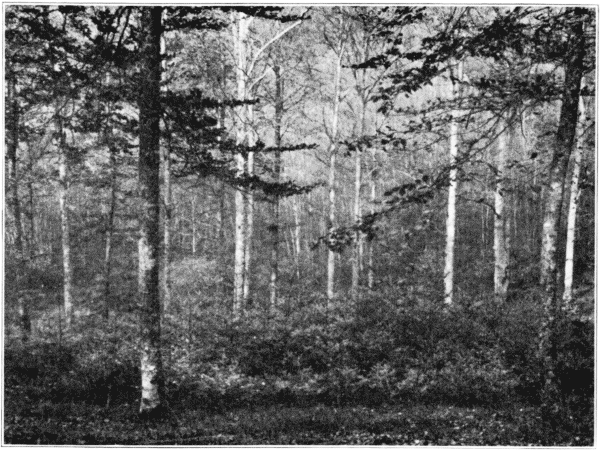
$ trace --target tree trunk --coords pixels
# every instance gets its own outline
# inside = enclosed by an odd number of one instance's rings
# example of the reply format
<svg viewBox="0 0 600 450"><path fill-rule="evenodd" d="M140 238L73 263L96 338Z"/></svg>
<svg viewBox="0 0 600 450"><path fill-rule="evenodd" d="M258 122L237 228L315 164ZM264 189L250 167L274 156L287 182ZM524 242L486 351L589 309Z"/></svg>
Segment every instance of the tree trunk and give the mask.
<svg viewBox="0 0 600 450"><path fill-rule="evenodd" d="M8 133L7 154L9 162L9 174L12 206L15 225L15 244L17 256L17 278L15 282L18 289L22 288L22 282L20 277L24 275L25 269L25 251L23 243L23 232L21 212L21 205L19 195L18 165L17 152L19 141L19 108L15 90L15 80L11 77L8 81L8 91L7 106L11 114L7 117ZM29 306L27 297L18 291L18 306L23 342L29 339L31 331L31 322L29 312Z"/></svg>
<svg viewBox="0 0 600 450"><path fill-rule="evenodd" d="M339 112L340 104L340 91L341 77L342 61L344 53L344 47L342 44L337 60L335 77L334 82L333 115L331 124L329 154L330 157L328 187L329 191L329 216L328 227L329 239L333 238L336 216L336 207L335 203L336 193L335 187L336 163ZM335 252L329 247L328 252L327 287L327 298L329 301L333 299L335 294L335 290L334 286L335 280Z"/></svg>
<svg viewBox="0 0 600 450"><path fill-rule="evenodd" d="M370 198L371 204L370 209L370 213L375 214L376 189L376 166L375 149L372 152L372 164L370 180ZM368 245L368 286L369 290L373 290L375 285L374 270L374 245L375 241L371 239Z"/></svg>
<svg viewBox="0 0 600 450"><path fill-rule="evenodd" d="M294 227L293 231L294 243L295 265L297 282L300 282L301 278L300 269L302 253L301 244L301 230L300 217L299 202L297 197L294 197L292 200Z"/></svg>
<svg viewBox="0 0 600 450"><path fill-rule="evenodd" d="M251 257L254 217L254 193L249 189L246 193L246 229L245 238L244 261L244 279L243 300L245 304L249 304L250 300L250 284L251 262ZM247 105L246 143L251 148L254 144L254 137L253 130L250 128L253 120L253 105ZM248 152L247 161L247 171L248 175L252 175L254 171L254 152Z"/></svg>
<svg viewBox="0 0 600 450"><path fill-rule="evenodd" d="M559 316L556 247L569 159L574 143L577 124L578 108L585 53L585 39L582 16L586 15L582 8L570 9L575 17L571 24L569 47L566 56L568 60L565 66L565 77L559 123L549 170L548 184L544 204L544 217L542 235L541 270L541 284L544 291L544 314L539 339L539 357L544 361L545 383L543 393L545 406L548 407L556 402L559 388L555 379L556 343L559 338L557 328Z"/></svg>
<svg viewBox="0 0 600 450"><path fill-rule="evenodd" d="M506 193L505 188L505 184L507 172L506 167L506 137L504 131L499 134L498 141L497 170L496 173L494 200L494 259L495 263L494 270L494 297L496 302L501 303L506 302L508 283L508 276L507 272L508 264L508 254L506 230L505 203Z"/></svg>
<svg viewBox="0 0 600 450"><path fill-rule="evenodd" d="M61 239L63 263L63 306L65 317L65 322L68 327L71 323L73 315L72 276L69 210L68 198L69 184L69 172L66 139L65 133L63 127L63 117L57 116L57 126L60 138L59 149L59 199L61 223Z"/></svg>
<svg viewBox="0 0 600 450"><path fill-rule="evenodd" d="M105 235L105 249L104 272L104 296L105 300L104 305L104 315L105 319L109 320L110 308L111 284L110 280L112 263L112 241L114 230L114 220L116 205L117 175L117 166L116 155L117 149L110 146L109 150L110 152L111 179L109 207L107 213Z"/></svg>
<svg viewBox="0 0 600 450"><path fill-rule="evenodd" d="M583 152L585 128L587 122L586 111L583 96L580 96L579 103L579 131L575 148L572 157L573 161L568 212L565 264L564 289L563 296L563 307L568 311L572 309L573 287L574 242L575 242L576 223L578 203L580 194L579 180L581 164ZM582 89L585 83L582 80Z"/></svg>
<svg viewBox="0 0 600 450"><path fill-rule="evenodd" d="M280 198L276 194L272 204L270 233L271 235L271 257L270 292L270 306L273 311L277 304L279 267L278 268L279 250L279 230ZM275 77L275 146L279 148L282 144L283 95L284 85L279 65L275 65L273 69ZM279 183L281 175L281 152L277 150L274 154L273 170L274 174L274 182Z"/></svg>
<svg viewBox="0 0 600 450"><path fill-rule="evenodd" d="M171 302L171 286L170 271L171 249L172 196L171 181L170 154L168 146L164 146L162 150L163 174L163 186L164 190L163 195L164 218L163 225L163 247L162 276L163 309L166 310L169 306Z"/></svg>
<svg viewBox="0 0 600 450"><path fill-rule="evenodd" d="M246 248L246 196L241 187L237 187L235 195L235 249L234 272L234 289L233 316L234 320L239 319L243 309L244 292L245 282L244 278L246 266L245 252ZM246 59L245 44L247 37L249 25L249 21L245 13L234 13L234 48L236 83L237 100L246 100L246 75L245 71ZM242 105L236 107L235 121L236 137L236 145L242 145L245 141L245 125L246 119L245 114L246 108ZM246 170L246 162L244 156L239 153L235 155L238 177L244 177Z"/></svg>
<svg viewBox="0 0 600 450"><path fill-rule="evenodd" d="M159 230L160 214L160 90L161 68L160 59L161 7L141 7L140 73L142 89L139 90L138 102L139 110L139 148L140 236L138 245L139 255L139 303L141 308L141 394L140 413L145 416L154 415L161 409L163 381L161 346L161 313L159 275L160 243L161 239Z"/></svg>
<svg viewBox="0 0 600 450"><path fill-rule="evenodd" d="M190 219L191 221L192 255L195 259L196 255L197 247L196 234L197 230L196 221L196 196L194 192L191 201L191 215ZM222 218L218 215L218 224L220 228L221 222Z"/></svg>
<svg viewBox="0 0 600 450"><path fill-rule="evenodd" d="M352 263L352 273L351 298L355 303L358 298L358 292L360 281L360 277L362 261L362 249L363 241L361 232L358 229L355 233L354 255ZM362 165L362 157L363 145L361 144L356 148L355 161L354 205L354 214L355 224L359 225L362 219L361 201ZM363 93L360 126L360 138L364 137L366 133L366 112L368 99L364 95L364 89L361 93Z"/></svg>
<svg viewBox="0 0 600 450"><path fill-rule="evenodd" d="M452 168L449 175L448 204L446 226L446 252L444 276L444 303L448 305L453 304L454 290L454 253L456 226L456 205L457 179L457 168L454 167L458 154L458 111L453 109L450 127L450 151ZM452 78L452 93L454 101L459 98L459 82L462 78L462 62L458 62L456 79Z"/></svg>

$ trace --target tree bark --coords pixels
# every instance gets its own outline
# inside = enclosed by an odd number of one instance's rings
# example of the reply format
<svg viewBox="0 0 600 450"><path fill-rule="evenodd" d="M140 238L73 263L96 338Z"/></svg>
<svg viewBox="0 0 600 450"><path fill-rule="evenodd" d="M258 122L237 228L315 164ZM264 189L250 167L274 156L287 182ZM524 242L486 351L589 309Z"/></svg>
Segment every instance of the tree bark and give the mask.
<svg viewBox="0 0 600 450"><path fill-rule="evenodd" d="M372 153L372 164L370 180L370 198L371 204L370 209L370 213L375 214L376 189L376 164L375 151L373 148ZM368 244L368 286L369 290L373 290L375 285L374 268L374 245L375 241L371 239Z"/></svg>
<svg viewBox="0 0 600 450"><path fill-rule="evenodd" d="M336 220L336 188L335 184L336 172L336 159L337 149L338 127L340 103L340 91L341 77L342 61L344 53L344 46L342 43L336 63L336 69L334 83L333 114L331 124L329 154L329 176L328 180L329 198L329 215L328 228L329 238L332 239ZM330 302L334 298L335 292L335 252L330 248L328 248L327 291L327 298Z"/></svg>
<svg viewBox="0 0 600 450"><path fill-rule="evenodd" d="M254 218L254 193L249 189L246 193L246 229L245 238L244 261L244 277L243 298L244 304L248 305L250 301L250 284L251 262L251 258ZM246 142L249 147L253 146L255 141L253 131L250 127L253 120L253 105L247 105L247 109ZM248 152L247 161L247 171L248 175L252 175L254 171L254 152Z"/></svg>
<svg viewBox="0 0 600 450"><path fill-rule="evenodd" d="M235 195L235 246L234 269L234 289L233 316L234 320L239 319L243 310L246 260L245 256L246 244L246 208L247 198L241 187L237 187ZM236 83L237 100L246 100L246 80L247 76L245 72L246 59L245 44L247 37L249 25L248 17L244 13L238 12L234 14L234 48ZM242 145L245 141L245 125L246 119L245 114L246 108L242 105L235 107L236 125L236 145ZM244 156L239 153L235 155L238 177L244 177L246 170L246 162Z"/></svg>
<svg viewBox="0 0 600 450"><path fill-rule="evenodd" d="M279 269L278 265L279 255L279 231L280 198L276 194L272 204L270 234L271 232L271 266L270 283L269 287L270 291L270 306L272 310L277 306ZM282 144L283 97L284 84L279 65L275 65L273 69L275 76L275 143L276 147L280 148ZM274 182L279 183L281 175L281 152L277 150L274 154L273 170L274 174Z"/></svg>
<svg viewBox="0 0 600 450"><path fill-rule="evenodd" d="M57 126L59 133L59 200L61 223L61 237L63 272L63 306L65 317L65 322L68 327L71 324L73 316L73 297L71 253L70 234L69 205L68 201L69 187L69 173L67 149L65 132L63 128L63 118L57 115Z"/></svg>
<svg viewBox="0 0 600 450"><path fill-rule="evenodd" d="M587 122L586 111L583 96L580 96L579 103L579 131L575 148L572 156L573 164L571 180L569 205L568 209L567 230L564 285L563 298L563 306L568 311L572 310L573 288L574 244L575 240L576 224L578 204L580 193L579 180L581 164L583 152L585 128ZM582 80L582 89L585 83Z"/></svg>
<svg viewBox="0 0 600 450"><path fill-rule="evenodd" d="M172 196L171 181L171 175L170 152L167 145L162 148L163 176L163 206L164 210L163 231L163 247L162 276L163 309L166 310L169 306L171 302L171 286L170 271L171 249Z"/></svg>
<svg viewBox="0 0 600 450"><path fill-rule="evenodd" d="M159 225L160 219L160 89L161 69L160 44L162 7L142 7L141 12L140 73L141 81L138 99L139 113L139 169L140 211L140 236L138 245L139 257L139 303L141 307L141 394L140 413L145 416L156 414L162 407L163 372L161 348L161 313L159 275L160 241Z"/></svg>
<svg viewBox="0 0 600 450"><path fill-rule="evenodd" d="M109 320L110 310L111 282L112 254L112 240L114 232L114 219L116 207L117 175L117 167L116 154L117 150L109 143L111 176L110 195L109 206L106 219L105 240L104 280L104 296L105 300L104 307L104 315L105 319Z"/></svg>
<svg viewBox="0 0 600 450"><path fill-rule="evenodd" d="M456 203L457 181L457 169L455 166L458 153L458 111L454 109L451 114L450 133L449 143L452 168L449 175L448 202L446 225L446 243L444 279L444 303L448 305L452 305L454 298L454 252L456 228ZM462 61L457 64L457 72L456 79L452 76L452 95L454 100L459 99L459 82L462 78Z"/></svg>
<svg viewBox="0 0 600 450"><path fill-rule="evenodd" d="M559 388L555 377L556 351L557 341L560 337L557 330L560 310L558 299L558 279L556 255L557 237L560 224L562 205L569 159L572 151L577 126L578 106L585 54L585 37L583 23L583 18L586 14L583 8L568 8L567 11L574 13L570 28L569 45L566 56L565 67L565 76L559 122L549 170L548 182L544 204L544 217L542 233L541 270L541 283L544 293L544 313L539 338L539 357L543 360L545 377L545 383L543 391L544 405L548 407L556 402Z"/></svg>
<svg viewBox="0 0 600 450"><path fill-rule="evenodd" d="M22 282L20 278L24 275L26 258L23 242L23 230L19 192L18 166L17 151L19 143L19 117L20 113L16 93L14 74L10 74L8 81L8 92L7 105L9 113L7 119L8 131L7 154L9 162L9 176L10 182L11 200L15 225L15 244L17 256L17 278L15 281L18 288L22 288ZM23 341L27 341L31 333L31 324L28 300L27 296L18 291L18 308L22 334L21 337Z"/></svg>
<svg viewBox="0 0 600 450"><path fill-rule="evenodd" d="M506 230L505 203L506 194L505 187L505 183L507 174L506 165L506 139L505 132L501 131L498 137L498 148L494 200L494 259L495 263L494 270L494 297L496 302L500 303L504 303L507 297L508 279L508 272L507 274L509 252L508 252Z"/></svg>

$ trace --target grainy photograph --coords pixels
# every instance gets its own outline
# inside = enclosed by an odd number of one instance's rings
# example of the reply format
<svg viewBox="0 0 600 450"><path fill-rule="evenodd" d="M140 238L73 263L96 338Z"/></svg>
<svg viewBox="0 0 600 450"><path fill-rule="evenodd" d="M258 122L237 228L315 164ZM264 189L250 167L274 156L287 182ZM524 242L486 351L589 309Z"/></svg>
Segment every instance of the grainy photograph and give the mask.
<svg viewBox="0 0 600 450"><path fill-rule="evenodd" d="M2 443L25 445L258 446L279 445L593 446L594 438L596 35L597 6L314 5L119 5L3 4L5 165Z"/></svg>

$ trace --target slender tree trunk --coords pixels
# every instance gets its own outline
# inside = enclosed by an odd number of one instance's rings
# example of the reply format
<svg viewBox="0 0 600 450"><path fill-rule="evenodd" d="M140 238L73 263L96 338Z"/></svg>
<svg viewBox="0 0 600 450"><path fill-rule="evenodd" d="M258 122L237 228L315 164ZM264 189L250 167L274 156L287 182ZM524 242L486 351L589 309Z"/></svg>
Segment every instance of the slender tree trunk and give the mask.
<svg viewBox="0 0 600 450"><path fill-rule="evenodd" d="M453 167L450 172L450 179L448 191L448 206L446 224L446 252L444 276L444 303L448 305L453 304L454 290L454 255L456 224L456 205L457 179L457 168ZM450 145L451 165L455 165L458 154L458 111L453 109L450 127ZM452 80L453 84L452 91L454 101L459 98L459 82L462 78L462 62L458 62L456 80Z"/></svg>
<svg viewBox="0 0 600 450"><path fill-rule="evenodd" d="M15 80L10 76L8 82L8 90L7 107L10 115L7 118L8 132L8 136L7 154L9 162L9 173L11 198L15 227L15 244L17 256L17 275L16 284L18 289L22 290L22 282L20 278L24 275L26 264L26 260L25 251L23 243L23 230L21 212L21 206L19 194L19 185L17 152L19 141L19 108L15 90ZM22 333L21 337L23 341L27 341L31 333L31 323L29 311L28 297L21 292L18 292L18 307Z"/></svg>
<svg viewBox="0 0 600 450"><path fill-rule="evenodd" d="M116 207L117 175L117 168L116 153L117 149L112 147L112 144L109 149L110 153L111 179L109 207L107 212L105 234L105 249L104 272L104 296L105 300L104 307L104 317L108 320L110 312L111 284L112 252L112 241L114 230L114 219Z"/></svg>
<svg viewBox="0 0 600 450"><path fill-rule="evenodd" d="M244 275L243 300L245 304L249 304L250 294L251 253L252 249L252 245L254 217L254 193L249 189L246 193L246 229L245 238L244 261ZM249 147L254 146L254 136L253 131L249 128L253 120L253 105L247 105L247 119L246 142ZM252 175L254 171L254 152L248 152L247 161L247 171L248 175Z"/></svg>
<svg viewBox="0 0 600 450"><path fill-rule="evenodd" d="M191 219L190 217L191 222L192 254L194 258L196 257L197 247L196 235L197 231L196 220L196 197L195 192L191 200ZM222 219L218 214L218 225L220 228Z"/></svg>
<svg viewBox="0 0 600 450"><path fill-rule="evenodd" d="M506 302L508 283L507 269L508 267L508 254L506 230L505 203L506 194L505 187L505 182L507 173L506 166L506 139L505 132L501 132L498 138L497 170L495 183L494 206L494 259L495 263L494 270L494 292L495 302L502 303Z"/></svg>
<svg viewBox="0 0 600 450"><path fill-rule="evenodd" d="M585 127L587 122L586 111L583 96L580 96L579 103L579 131L575 148L572 156L573 164L570 191L569 207L568 211L565 265L564 287L563 298L563 307L568 311L572 309L573 289L574 242L575 242L576 223L578 204L580 193L579 180L581 164L583 152ZM584 84L582 80L582 89Z"/></svg>
<svg viewBox="0 0 600 450"><path fill-rule="evenodd" d="M544 314L539 339L539 357L544 361L545 383L543 394L545 408L555 404L559 388L555 377L556 351L557 341L560 337L557 329L560 311L558 299L558 283L556 255L557 240L569 159L572 150L576 132L581 80L583 76L585 49L585 37L583 23L584 10L580 8L570 9L575 17L571 24L569 46L566 54L568 61L565 67L565 77L559 123L549 171L548 184L544 204L544 217L542 235L541 270L541 282L544 292Z"/></svg>
<svg viewBox="0 0 600 450"><path fill-rule="evenodd" d="M162 280L163 308L165 311L171 303L171 286L170 271L171 249L171 233L172 211L172 194L171 181L170 152L168 146L162 147L163 177L163 204L164 210L163 233L163 249Z"/></svg>
<svg viewBox="0 0 600 450"><path fill-rule="evenodd" d="M239 319L244 308L244 290L245 282L244 278L246 265L245 263L246 237L247 228L246 223L246 196L241 187L237 187L235 198L235 248L234 271L234 289L233 316L234 320ZM243 12L234 13L234 48L237 100L246 100L246 80L247 76L245 72L246 58L245 46L249 25L249 20ZM245 125L246 119L245 114L246 106L236 106L236 145L242 145L245 141ZM244 177L246 170L246 162L244 156L239 153L235 155L238 177Z"/></svg>
<svg viewBox="0 0 600 450"><path fill-rule="evenodd" d="M355 233L355 238L354 255L352 263L352 273L351 296L352 300L356 302L358 298L358 289L359 289L362 260L362 251L363 241L361 232L358 229ZM362 167L362 158L363 146L362 144L357 147L355 157L355 172L354 195L354 214L355 224L360 224L362 217L361 201ZM360 135L362 139L366 134L366 112L368 99L364 97L363 93L361 116Z"/></svg>
<svg viewBox="0 0 600 450"><path fill-rule="evenodd" d="M161 68L160 59L161 7L142 7L141 12L140 72L142 89L139 90L139 183L141 208L140 212L139 267L139 303L141 307L141 392L140 414L147 416L156 414L161 408L162 404L163 374L161 348L161 313L159 275L160 243L161 239L159 230L160 214L160 90Z"/></svg>
<svg viewBox="0 0 600 450"><path fill-rule="evenodd" d="M271 218L272 222L270 227L271 237L271 263L270 286L270 306L272 310L277 306L279 266L278 268L279 253L279 231L280 198L276 194L272 204ZM279 65L275 65L273 69L275 76L275 145L279 148L282 144L283 98L284 85ZM277 150L274 154L273 172L274 170L274 182L279 183L281 175L281 152Z"/></svg>
<svg viewBox="0 0 600 450"><path fill-rule="evenodd" d="M294 227L293 231L294 243L295 265L296 273L296 277L299 283L301 278L300 268L302 259L301 236L300 211L298 198L294 197L292 200Z"/></svg>
<svg viewBox="0 0 600 450"><path fill-rule="evenodd" d="M372 152L372 164L370 180L370 199L371 203L370 208L370 213L375 214L376 189L376 166L375 149ZM368 286L369 290L373 290L375 285L374 268L374 247L375 241L371 239L368 246Z"/></svg>
<svg viewBox="0 0 600 450"><path fill-rule="evenodd" d="M73 317L72 274L70 232L69 209L68 197L69 189L69 172L66 139L65 132L63 128L63 119L59 116L57 119L57 126L60 138L59 161L59 199L61 223L61 239L63 263L63 306L66 326L70 325Z"/></svg>
<svg viewBox="0 0 600 450"><path fill-rule="evenodd" d="M330 133L330 139L329 154L330 158L329 165L329 177L328 181L329 197L329 219L328 228L329 238L333 239L334 230L336 218L336 188L335 184L337 144L338 134L338 126L340 103L340 91L341 77L342 61L344 53L344 47L342 44L337 60L335 77L334 82L333 114ZM335 252L329 247L328 252L327 287L327 298L330 302L334 298L335 292Z"/></svg>

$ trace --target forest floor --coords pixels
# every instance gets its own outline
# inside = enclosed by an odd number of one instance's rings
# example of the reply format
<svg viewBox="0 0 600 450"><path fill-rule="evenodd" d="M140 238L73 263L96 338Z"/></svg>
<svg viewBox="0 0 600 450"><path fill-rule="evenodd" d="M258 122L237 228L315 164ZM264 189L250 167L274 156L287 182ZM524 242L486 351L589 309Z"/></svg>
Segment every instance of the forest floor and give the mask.
<svg viewBox="0 0 600 450"><path fill-rule="evenodd" d="M4 420L4 440L6 444L135 445L337 445L376 445L380 444L403 445L547 445L536 408L513 406L494 409L487 407L458 407L446 405L389 405L373 408L358 406L344 406L340 407L317 405L303 407L276 405L233 409L225 412L204 412L199 404L197 410L173 411L159 421L141 421L133 405L119 405L104 407L81 404L41 404L33 408L20 408L16 401L7 401ZM571 435L572 441L556 443L563 445L592 445L586 438Z"/></svg>

